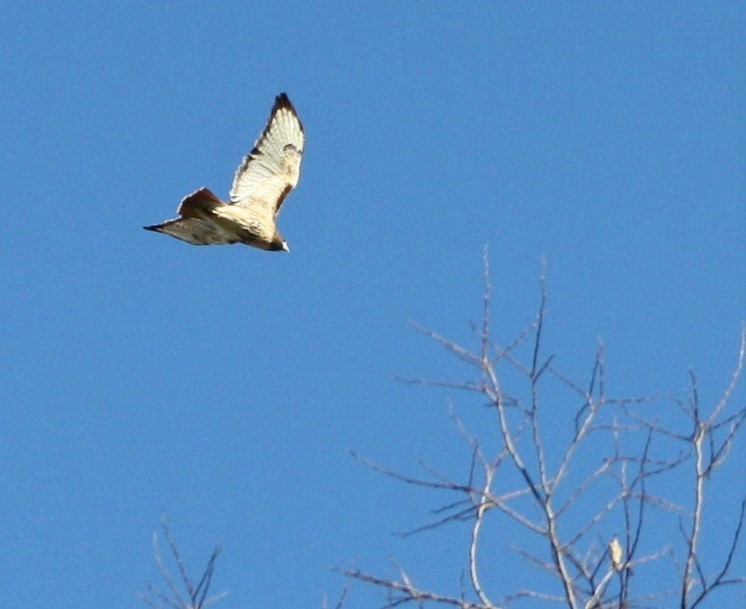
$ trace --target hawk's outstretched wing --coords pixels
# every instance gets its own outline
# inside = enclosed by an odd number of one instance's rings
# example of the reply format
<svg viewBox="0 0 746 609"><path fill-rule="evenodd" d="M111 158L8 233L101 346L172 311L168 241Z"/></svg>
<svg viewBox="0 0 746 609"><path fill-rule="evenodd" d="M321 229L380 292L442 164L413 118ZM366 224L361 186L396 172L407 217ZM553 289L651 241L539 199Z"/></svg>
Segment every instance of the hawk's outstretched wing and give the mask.
<svg viewBox="0 0 746 609"><path fill-rule="evenodd" d="M244 158L235 175L230 193L230 202L239 206L249 208L257 215L275 219L284 200L290 192L298 183L305 138L303 127L292 104L285 93L277 96L267 125L249 154Z"/></svg>
<svg viewBox="0 0 746 609"><path fill-rule="evenodd" d="M208 211L216 207L225 205L208 188L202 188L187 196L181 201L178 211L180 217L159 224L144 227L145 229L163 233L195 245L206 245L229 244L235 243L239 240L236 235L228 232L220 225L212 220Z"/></svg>
<svg viewBox="0 0 746 609"><path fill-rule="evenodd" d="M214 223L196 218L176 218L157 225L145 226L145 229L163 233L195 245L208 245L231 244L235 243L239 240L227 236L222 230L221 232Z"/></svg>

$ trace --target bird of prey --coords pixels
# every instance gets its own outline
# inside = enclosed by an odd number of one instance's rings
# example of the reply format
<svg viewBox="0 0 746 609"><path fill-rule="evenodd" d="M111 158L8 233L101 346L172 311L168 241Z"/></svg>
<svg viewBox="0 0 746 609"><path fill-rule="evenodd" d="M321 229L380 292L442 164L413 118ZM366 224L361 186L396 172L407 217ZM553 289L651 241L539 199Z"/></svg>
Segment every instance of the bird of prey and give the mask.
<svg viewBox="0 0 746 609"><path fill-rule="evenodd" d="M608 546L609 554L612 566L615 571L621 571L624 565L624 551L618 537L614 536Z"/></svg>
<svg viewBox="0 0 746 609"><path fill-rule="evenodd" d="M305 139L303 126L292 104L284 92L277 96L267 124L251 151L242 161L235 174L228 203L222 201L207 188L200 188L183 199L178 208L179 217L159 224L143 227L148 230L161 232L195 245L211 245L241 243L269 251L289 251L288 243L277 230L276 222L283 202L298 182Z"/></svg>

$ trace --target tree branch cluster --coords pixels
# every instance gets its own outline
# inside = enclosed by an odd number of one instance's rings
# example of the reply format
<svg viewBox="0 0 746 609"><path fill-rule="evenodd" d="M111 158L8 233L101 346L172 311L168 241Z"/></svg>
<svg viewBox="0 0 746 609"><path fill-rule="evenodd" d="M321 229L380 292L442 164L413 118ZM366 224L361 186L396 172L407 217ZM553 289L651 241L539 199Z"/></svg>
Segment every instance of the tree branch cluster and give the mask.
<svg viewBox="0 0 746 609"><path fill-rule="evenodd" d="M729 384L718 403L709 409L701 404L695 375L691 374L691 391L686 400L663 405L657 397L617 398L609 395L603 344L599 347L585 387L569 379L555 364L553 356L545 356L543 341L547 296L543 279L538 315L520 335L504 348L494 342L490 328L491 291L488 258L485 250L483 315L477 329L478 349L470 349L421 326L416 328L470 366L478 379L465 382L419 379L406 382L461 390L486 397L500 444L488 457L485 442L469 433L459 417L453 419L472 456L464 481L451 480L424 464L426 477L408 476L354 455L373 470L402 482L457 496L434 511L436 519L409 532L419 533L457 522L469 522L470 532L465 568L469 584L457 595L441 594L416 586L402 568L396 565L397 578L385 578L357 569L344 570L347 576L385 590L387 608L411 603L448 605L468 609L498 609L523 599L558 604L574 609L593 609L654 606L664 598L684 609L694 609L720 587L746 583L746 578L731 573L744 523L745 495L731 523L723 523L705 540L703 529L709 485L717 469L726 462L746 416L746 408L732 408L732 397L743 370L746 348L746 328L742 329L737 363ZM499 536L484 536L488 520L507 518L496 530L519 530L524 543L500 549L514 553L545 577L540 586L501 590L498 596L487 590L509 587L491 569L493 562L479 560L482 552L498 552ZM661 518L670 521L672 514L678 521L679 538L652 550L648 541ZM547 391L551 381L559 383L579 403L569 415L565 409L560 419L570 423L557 430L557 411L563 412L557 391ZM673 577L654 576L657 589L639 592L634 584L650 568L657 574L673 572ZM684 433L676 431L670 415L675 406L689 429ZM502 378L517 372L523 386L507 391ZM702 545L706 540L717 557L706 565ZM663 409L665 415L655 419L648 414ZM674 491L655 492L657 485L666 490L673 485ZM546 432L545 421L552 420L551 430ZM518 354L521 349L529 354L526 360Z"/></svg>

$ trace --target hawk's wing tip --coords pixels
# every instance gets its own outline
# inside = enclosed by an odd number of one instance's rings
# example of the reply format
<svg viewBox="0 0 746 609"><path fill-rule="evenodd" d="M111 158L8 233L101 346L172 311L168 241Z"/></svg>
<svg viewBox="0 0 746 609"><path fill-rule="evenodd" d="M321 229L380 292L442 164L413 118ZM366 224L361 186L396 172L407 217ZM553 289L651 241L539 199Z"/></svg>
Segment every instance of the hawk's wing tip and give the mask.
<svg viewBox="0 0 746 609"><path fill-rule="evenodd" d="M297 117L297 112L293 104L290 100L286 92L281 92L276 96L275 103L273 110L274 112L282 108L285 108L289 110Z"/></svg>

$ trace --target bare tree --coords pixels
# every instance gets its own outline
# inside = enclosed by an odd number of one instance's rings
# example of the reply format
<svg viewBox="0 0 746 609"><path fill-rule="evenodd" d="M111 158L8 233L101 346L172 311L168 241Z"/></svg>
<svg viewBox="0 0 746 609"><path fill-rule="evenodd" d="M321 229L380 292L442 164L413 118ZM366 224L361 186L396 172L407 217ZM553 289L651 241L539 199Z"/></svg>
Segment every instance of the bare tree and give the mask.
<svg viewBox="0 0 746 609"><path fill-rule="evenodd" d="M354 455L374 470L401 482L453 496L434 511L435 519L409 533L433 530L451 523L469 522L468 554L464 557L467 583L458 594L441 593L416 585L405 571L396 565L396 577L382 577L357 568L344 570L348 576L385 590L385 608L412 603L456 606L462 609L497 609L527 598L534 607L539 601L579 609L667 606L694 609L721 587L746 584L746 577L732 573L744 523L746 496L742 496L729 521L719 522L705 539L705 505L717 499L709 493L715 473L727 460L746 416L746 407L734 407L731 400L743 369L746 346L746 328L742 328L736 367L723 396L710 408L701 402L695 374L690 374L691 388L687 397L669 402L658 397L620 398L609 395L603 344L598 348L587 383L581 385L567 377L544 351L543 335L546 315L546 289L542 278L541 301L534 321L506 347L495 343L490 328L490 273L485 249L483 313L475 348L469 349L426 328L417 328L467 364L474 374L469 382L419 379L406 382L455 389L473 394L490 407L483 415L492 417L488 432L477 438L460 417L452 417L469 450L469 464L461 480L454 480L422 462L425 475L409 476ZM493 574L498 552L493 546L504 540L500 553L519 557L539 575L530 586L488 593L487 588L505 587ZM651 533L674 523L669 543L651 548ZM485 536L484 529L490 525L502 535Z"/></svg>
<svg viewBox="0 0 746 609"><path fill-rule="evenodd" d="M166 516L162 514L161 526L173 559L178 569L181 582L182 590L165 563L161 554L159 541L157 533L153 534L153 546L154 558L159 572L166 585L168 592L164 592L151 584L146 585L147 593L142 593L138 595L146 604L154 609L201 609L224 598L227 594L226 591L212 597L207 597L211 583L217 558L220 552L220 547L215 547L210 556L207 564L196 587L192 582L170 530Z"/></svg>

